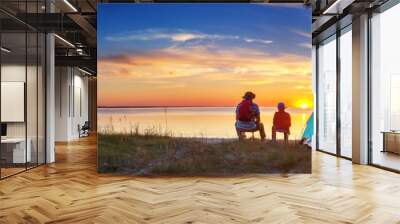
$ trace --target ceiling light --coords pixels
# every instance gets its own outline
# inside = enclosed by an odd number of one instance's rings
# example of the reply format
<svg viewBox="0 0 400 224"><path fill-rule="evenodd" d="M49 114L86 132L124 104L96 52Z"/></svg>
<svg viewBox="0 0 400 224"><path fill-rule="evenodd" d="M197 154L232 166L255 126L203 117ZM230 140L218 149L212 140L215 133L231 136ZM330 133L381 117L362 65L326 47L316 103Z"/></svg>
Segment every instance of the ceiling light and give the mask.
<svg viewBox="0 0 400 224"><path fill-rule="evenodd" d="M73 48L75 48L75 45L74 45L70 42L60 36L56 34L53 35L62 41L66 44Z"/></svg>
<svg viewBox="0 0 400 224"><path fill-rule="evenodd" d="M89 75L90 76L94 75L93 74L85 70L78 67L78 70L84 73L85 74Z"/></svg>
<svg viewBox="0 0 400 224"><path fill-rule="evenodd" d="M78 55L83 55L84 54L83 49L79 48L77 48L76 51Z"/></svg>
<svg viewBox="0 0 400 224"><path fill-rule="evenodd" d="M1 48L0 47L1 51L8 53L9 53L12 51L6 48L2 47Z"/></svg>
<svg viewBox="0 0 400 224"><path fill-rule="evenodd" d="M78 10L67 0L63 0L65 4L67 4L74 12L78 12Z"/></svg>
<svg viewBox="0 0 400 224"><path fill-rule="evenodd" d="M337 9L337 7L340 0L336 0L333 4L328 7L323 13L324 14L329 14L333 13L331 11L334 9L338 10Z"/></svg>
<svg viewBox="0 0 400 224"><path fill-rule="evenodd" d="M324 11L322 14L327 15L332 14L339 15L337 14L342 14L344 9L346 8L354 2L356 0L337 0L325 10Z"/></svg>

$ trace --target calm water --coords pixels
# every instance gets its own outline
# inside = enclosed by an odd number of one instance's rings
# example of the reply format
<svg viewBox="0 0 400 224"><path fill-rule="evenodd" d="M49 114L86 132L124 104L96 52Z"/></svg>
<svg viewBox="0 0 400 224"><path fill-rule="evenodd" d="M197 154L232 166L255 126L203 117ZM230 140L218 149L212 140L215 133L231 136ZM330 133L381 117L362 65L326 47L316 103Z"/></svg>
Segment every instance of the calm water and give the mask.
<svg viewBox="0 0 400 224"><path fill-rule="evenodd" d="M234 127L235 117L235 107L186 107L172 108L98 108L98 127L100 132L106 131L119 132L129 132L133 129L138 126L141 133L148 129L152 129L162 133L166 131L173 134L174 136L187 137L231 138L236 136L236 132ZM292 123L290 139L299 139L308 118L312 110L288 109L287 111L291 113ZM261 107L261 119L265 126L268 138L271 138L271 124L275 108ZM257 133L255 137L260 137ZM282 137L279 133L278 138Z"/></svg>

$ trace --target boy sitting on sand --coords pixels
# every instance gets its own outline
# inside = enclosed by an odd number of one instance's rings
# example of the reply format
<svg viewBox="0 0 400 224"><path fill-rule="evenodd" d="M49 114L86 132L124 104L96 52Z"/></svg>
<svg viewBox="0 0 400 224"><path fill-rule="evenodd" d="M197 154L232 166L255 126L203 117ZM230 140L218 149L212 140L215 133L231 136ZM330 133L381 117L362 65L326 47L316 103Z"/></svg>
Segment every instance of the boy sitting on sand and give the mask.
<svg viewBox="0 0 400 224"><path fill-rule="evenodd" d="M290 115L289 113L285 111L285 104L281 102L277 105L278 110L274 115L273 121L272 132L272 141L276 143L276 132L282 132L284 135L284 139L285 143L288 143L288 137L290 133L291 119Z"/></svg>

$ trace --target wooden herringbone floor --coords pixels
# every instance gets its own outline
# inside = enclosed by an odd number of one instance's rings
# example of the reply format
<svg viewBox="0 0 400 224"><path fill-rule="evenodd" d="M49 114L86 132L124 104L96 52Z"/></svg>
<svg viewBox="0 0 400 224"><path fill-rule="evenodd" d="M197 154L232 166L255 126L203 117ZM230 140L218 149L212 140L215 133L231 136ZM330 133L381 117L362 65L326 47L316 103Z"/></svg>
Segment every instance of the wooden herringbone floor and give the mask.
<svg viewBox="0 0 400 224"><path fill-rule="evenodd" d="M373 167L353 165L348 161L317 152L313 153L313 175L261 175L230 178L141 178L112 175L100 175L96 173L96 146L94 138L88 138L79 142L57 145L57 163L40 167L10 178L0 181L0 223L164 223L335 223L400 223L400 175L384 171Z"/></svg>

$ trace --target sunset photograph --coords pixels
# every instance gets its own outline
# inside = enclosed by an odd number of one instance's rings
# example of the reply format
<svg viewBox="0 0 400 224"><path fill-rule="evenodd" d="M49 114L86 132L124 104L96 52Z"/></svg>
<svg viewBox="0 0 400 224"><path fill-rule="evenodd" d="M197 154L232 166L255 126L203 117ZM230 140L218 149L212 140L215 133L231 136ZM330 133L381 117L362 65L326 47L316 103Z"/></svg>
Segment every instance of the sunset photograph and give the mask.
<svg viewBox="0 0 400 224"><path fill-rule="evenodd" d="M143 136L158 138L155 148L160 144L170 144L170 141L183 141L183 145L197 144L197 148L211 148L227 148L226 144L233 145L236 151L238 139L242 145L238 148L265 147L269 144L275 144L272 148L293 147L293 143L309 141L304 134L313 111L313 101L311 70L311 61L310 8L301 4L157 4L147 5L101 4L99 8L98 27L98 119L100 156L106 160L110 157L115 158L116 151L123 152L123 146L115 147L108 145L110 141L101 142L111 137L131 136L132 145L138 144ZM252 138L254 143L246 143ZM288 16L296 19L287 20ZM204 145L205 141L213 144ZM111 162L105 162L109 167Z"/></svg>

